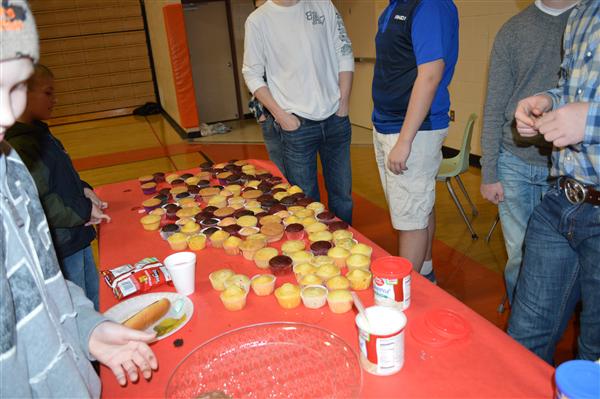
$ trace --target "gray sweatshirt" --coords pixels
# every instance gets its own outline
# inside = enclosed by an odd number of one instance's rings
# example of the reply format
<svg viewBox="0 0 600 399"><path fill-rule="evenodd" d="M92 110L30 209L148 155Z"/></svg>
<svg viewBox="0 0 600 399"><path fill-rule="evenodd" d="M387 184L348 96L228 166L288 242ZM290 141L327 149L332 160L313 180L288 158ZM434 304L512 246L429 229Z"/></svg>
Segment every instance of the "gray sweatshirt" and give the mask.
<svg viewBox="0 0 600 399"><path fill-rule="evenodd" d="M102 315L94 311L93 306L80 288L64 279L58 265L47 222L38 197L36 186L28 170L14 150L5 142L0 142L0 398L52 397L69 398L100 397L100 380L91 365L88 345L90 334L97 325L106 320Z"/></svg>
<svg viewBox="0 0 600 399"><path fill-rule="evenodd" d="M497 161L500 150L509 151L531 165L550 166L550 154L553 147L540 136L533 138L522 138L516 130L514 122L514 113L519 100L556 86L558 82L562 53L562 38L570 11L565 12L558 16L552 16L542 11L533 4L505 23L496 36L491 55L489 71L487 95L481 140L482 156L481 160L482 172L482 183L488 184L497 182Z"/></svg>

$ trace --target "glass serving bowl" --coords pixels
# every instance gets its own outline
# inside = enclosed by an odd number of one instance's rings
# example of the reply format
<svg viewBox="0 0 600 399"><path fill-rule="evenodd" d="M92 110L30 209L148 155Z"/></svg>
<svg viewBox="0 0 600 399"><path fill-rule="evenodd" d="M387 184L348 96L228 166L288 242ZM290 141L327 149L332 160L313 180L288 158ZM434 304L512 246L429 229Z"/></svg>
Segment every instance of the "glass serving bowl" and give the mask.
<svg viewBox="0 0 600 399"><path fill-rule="evenodd" d="M356 353L346 342L333 333L322 328L306 324L277 322L258 324L233 330L216 337L202 344L185 357L175 369L168 382L165 394L166 398L195 398L211 392L221 392L233 398L290 398L294 397L315 398L358 398L362 385L362 373Z"/></svg>

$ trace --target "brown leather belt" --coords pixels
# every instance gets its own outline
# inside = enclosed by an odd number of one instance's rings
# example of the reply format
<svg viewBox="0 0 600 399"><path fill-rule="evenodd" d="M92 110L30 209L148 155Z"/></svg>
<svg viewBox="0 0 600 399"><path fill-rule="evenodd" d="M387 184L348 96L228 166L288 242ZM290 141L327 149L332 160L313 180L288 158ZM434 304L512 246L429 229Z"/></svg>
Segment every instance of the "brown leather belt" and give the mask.
<svg viewBox="0 0 600 399"><path fill-rule="evenodd" d="M572 178L563 177L559 179L559 186L563 191L567 199L573 204L589 203L593 205L600 205L600 192Z"/></svg>

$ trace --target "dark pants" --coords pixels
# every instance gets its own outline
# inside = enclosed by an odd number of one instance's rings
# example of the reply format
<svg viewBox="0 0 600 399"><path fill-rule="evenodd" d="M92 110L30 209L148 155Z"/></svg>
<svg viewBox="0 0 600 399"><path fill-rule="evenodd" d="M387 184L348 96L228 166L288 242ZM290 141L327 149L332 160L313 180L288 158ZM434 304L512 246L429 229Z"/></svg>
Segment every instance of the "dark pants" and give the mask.
<svg viewBox="0 0 600 399"><path fill-rule="evenodd" d="M92 248L89 246L77 252L60 260L61 267L64 277L82 288L87 298L92 301L96 310L99 310L99 276L93 256Z"/></svg>
<svg viewBox="0 0 600 399"><path fill-rule="evenodd" d="M569 202L563 192L555 186L544 197L540 205L535 208L528 226L524 244L525 248L522 267L518 280L508 328L508 333L519 342L552 365L556 344L561 337L572 314L578 299L582 299L582 310L580 316L580 331L578 339L578 350L580 359L597 360L600 356L600 207L585 203L574 205Z"/></svg>
<svg viewBox="0 0 600 399"><path fill-rule="evenodd" d="M297 130L291 132L283 130L278 124L274 122L274 130L280 133L283 146L283 161L286 177L290 183L300 186L307 196L320 202L320 197L317 176L317 153L320 158L328 196L328 208L340 218L348 223L352 223L352 210L353 206L352 193L352 182L350 152L351 134L351 126L349 117L340 117L335 114L322 121L316 121L300 118L301 124Z"/></svg>
<svg viewBox="0 0 600 399"><path fill-rule="evenodd" d="M270 159L277 167L284 176L286 176L283 157L283 147L280 129L276 129L273 117L269 114L264 121L260 123L266 148Z"/></svg>

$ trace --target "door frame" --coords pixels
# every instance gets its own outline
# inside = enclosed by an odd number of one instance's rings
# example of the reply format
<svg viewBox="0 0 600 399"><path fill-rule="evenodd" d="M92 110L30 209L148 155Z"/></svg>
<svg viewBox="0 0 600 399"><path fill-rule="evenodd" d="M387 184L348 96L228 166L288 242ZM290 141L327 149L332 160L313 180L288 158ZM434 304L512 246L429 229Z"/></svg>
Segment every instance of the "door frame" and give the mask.
<svg viewBox="0 0 600 399"><path fill-rule="evenodd" d="M233 66L231 70L233 74L236 93L236 106L239 120L245 119L242 110L240 84L238 73L237 73L239 65L236 52L234 39L233 22L231 7L231 0L181 0L182 6L205 3L216 2L225 3L229 37L230 51L232 55L232 60Z"/></svg>

